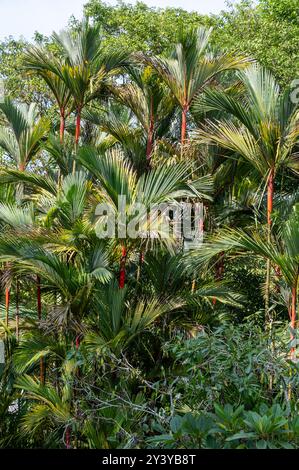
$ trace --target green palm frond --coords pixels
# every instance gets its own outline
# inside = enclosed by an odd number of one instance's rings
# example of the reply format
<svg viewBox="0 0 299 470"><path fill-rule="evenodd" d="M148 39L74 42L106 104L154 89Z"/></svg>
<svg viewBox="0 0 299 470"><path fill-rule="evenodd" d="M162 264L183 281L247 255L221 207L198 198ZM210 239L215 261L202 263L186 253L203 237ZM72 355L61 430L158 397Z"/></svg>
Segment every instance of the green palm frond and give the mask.
<svg viewBox="0 0 299 470"><path fill-rule="evenodd" d="M11 227L18 228L22 228L27 229L35 225L35 218L32 204L21 208L15 205L10 204L6 204L0 203L0 220L6 224L10 225Z"/></svg>
<svg viewBox="0 0 299 470"><path fill-rule="evenodd" d="M207 122L195 135L200 142L211 143L230 150L242 156L247 160L264 176L271 169L277 171L278 167L292 161L292 153L298 138L298 112L297 107L292 101L290 95L290 89L281 94L278 86L273 77L268 71L254 63L244 71L239 72L239 77L244 86L244 97L238 100L223 91L207 90L204 97L199 99L194 105L195 109L204 109L208 111L217 111L228 114L236 119L237 123L224 119Z"/></svg>
<svg viewBox="0 0 299 470"><path fill-rule="evenodd" d="M211 54L208 50L209 40L211 33L211 29L202 28L188 30L182 33L176 46L168 58L146 58L146 60L160 75L171 90L181 107L190 106L194 98L220 73L229 70L239 69L248 65L248 58L242 57L237 57L227 54L219 56Z"/></svg>
<svg viewBox="0 0 299 470"><path fill-rule="evenodd" d="M0 144L12 159L13 158L20 169L24 170L26 166L42 149L42 145L50 126L48 119L43 117L38 119L36 106L32 104L30 106L14 104L10 99L6 99L0 108L4 114L9 127L0 129Z"/></svg>
<svg viewBox="0 0 299 470"><path fill-rule="evenodd" d="M57 423L64 424L70 420L70 403L66 402L57 392L53 386L49 384L42 385L31 377L25 374L16 381L15 387L25 391L27 397L42 403L43 406L40 405L29 412L29 415L25 416L24 421L24 426L26 427L33 423L35 427L41 420L49 417L49 414ZM39 416L34 416L36 414Z"/></svg>
<svg viewBox="0 0 299 470"><path fill-rule="evenodd" d="M9 183L9 184L13 183L17 184L18 183L24 183L28 184L32 188L45 191L50 194L55 196L57 193L57 187L54 180L47 176L43 175L35 174L31 172L21 171L10 169L7 168L0 173L0 183L4 184Z"/></svg>

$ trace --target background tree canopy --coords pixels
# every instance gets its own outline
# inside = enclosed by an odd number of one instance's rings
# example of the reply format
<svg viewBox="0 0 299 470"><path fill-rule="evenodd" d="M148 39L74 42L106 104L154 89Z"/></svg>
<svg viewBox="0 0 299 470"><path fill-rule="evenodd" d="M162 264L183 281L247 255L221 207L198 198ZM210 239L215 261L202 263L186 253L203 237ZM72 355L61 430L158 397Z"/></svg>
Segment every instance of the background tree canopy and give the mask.
<svg viewBox="0 0 299 470"><path fill-rule="evenodd" d="M41 448L166 448L299 448L299 190L299 103L289 85L298 75L298 0L243 1L218 15L206 16L173 8L150 8L143 3L109 5L97 0L88 1L81 23L72 17L66 29L46 37L37 32L32 42L10 37L0 44L0 73L5 80L6 92L0 108L0 447Z"/></svg>
<svg viewBox="0 0 299 470"><path fill-rule="evenodd" d="M245 53L255 58L263 65L270 69L280 84L285 86L299 74L299 9L297 0L260 0L258 4L249 0L244 0L237 4L229 6L228 10L216 15L206 16L195 12L188 12L180 8L168 8L164 9L146 6L143 2L138 2L134 5L120 1L113 7L100 0L91 0L85 4L85 14L103 28L106 46L110 47L116 44L124 46L132 51L142 51L157 54L165 52L170 44L174 42L182 28L186 29L202 25L213 28L212 41L213 45L222 50ZM29 42L24 39L9 37L0 43L0 73L6 80L6 88L10 95L28 103L34 99L42 107L46 107L45 96L47 96L46 89L41 80L36 77L24 77L20 72L24 51ZM36 44L46 44L49 48L53 47L51 40L37 32L33 39ZM73 17L69 23L75 30L77 22Z"/></svg>

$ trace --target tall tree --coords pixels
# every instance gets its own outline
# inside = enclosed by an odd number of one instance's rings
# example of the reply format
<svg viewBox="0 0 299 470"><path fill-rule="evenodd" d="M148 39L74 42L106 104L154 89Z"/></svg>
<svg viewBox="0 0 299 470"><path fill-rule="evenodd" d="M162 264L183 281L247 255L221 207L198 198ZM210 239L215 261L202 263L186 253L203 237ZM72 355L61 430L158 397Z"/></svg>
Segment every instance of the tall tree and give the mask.
<svg viewBox="0 0 299 470"><path fill-rule="evenodd" d="M274 266L278 266L283 277L291 293L290 312L291 340L295 340L294 333L297 327L296 320L297 316L298 294L299 266L299 207L297 203L294 207L286 221L284 221L278 232L270 243L266 236L260 234L256 231L247 233L243 230L239 229L225 229L205 243L195 254L194 263L205 262L218 255L225 252L229 256L241 255L245 251L263 258L270 262ZM291 346L292 354L294 351L294 343Z"/></svg>
<svg viewBox="0 0 299 470"><path fill-rule="evenodd" d="M229 54L213 54L209 47L209 41L212 30L202 28L181 31L177 43L167 57L145 57L145 61L150 64L159 74L171 90L181 108L182 113L181 118L181 145L185 143L187 131L187 116L194 99L199 94L212 82L219 73L226 71L240 68L249 63L247 58Z"/></svg>
<svg viewBox="0 0 299 470"><path fill-rule="evenodd" d="M144 130L146 134L146 159L149 166L154 146L155 140L162 137L169 129L175 110L175 103L172 94L163 83L153 68L148 66L143 68L135 67L129 67L129 72L131 81L121 86L113 86L112 91L117 98L124 104L129 107L136 117Z"/></svg>
<svg viewBox="0 0 299 470"><path fill-rule="evenodd" d="M297 141L299 133L297 104L292 102L290 89L281 94L278 85L272 75L259 65L253 64L246 71L240 72L239 76L244 86L244 98L237 101L235 97L221 91L213 90L207 90L204 98L194 105L207 110L215 110L227 113L237 119L236 123L230 120L207 120L206 124L197 133L198 139L202 142L215 144L228 149L250 162L262 177L266 179L267 193L267 217L268 239L270 243L274 192L275 177L279 168L292 162L294 155L294 147ZM271 320L269 316L270 276L270 264L267 260L266 295L265 308L267 321Z"/></svg>
<svg viewBox="0 0 299 470"><path fill-rule="evenodd" d="M60 76L60 71L64 64L56 57L45 49L34 47L29 47L24 56L23 63L25 70L32 74L36 74L42 78L52 93L56 101L59 110L60 118L60 141L62 144L64 139L65 123L66 118L72 110L71 103L71 92L70 90Z"/></svg>
<svg viewBox="0 0 299 470"><path fill-rule="evenodd" d="M75 142L77 146L80 137L81 121L81 116L82 110L85 104L97 95L103 84L104 80L119 69L119 67L126 64L128 57L126 52L120 49L112 51L108 51L103 48L100 26L93 26L89 25L88 21L84 20L76 32L64 31L59 34L54 33L53 38L55 42L61 49L65 63L58 71L58 75L68 88L75 103L76 117Z"/></svg>

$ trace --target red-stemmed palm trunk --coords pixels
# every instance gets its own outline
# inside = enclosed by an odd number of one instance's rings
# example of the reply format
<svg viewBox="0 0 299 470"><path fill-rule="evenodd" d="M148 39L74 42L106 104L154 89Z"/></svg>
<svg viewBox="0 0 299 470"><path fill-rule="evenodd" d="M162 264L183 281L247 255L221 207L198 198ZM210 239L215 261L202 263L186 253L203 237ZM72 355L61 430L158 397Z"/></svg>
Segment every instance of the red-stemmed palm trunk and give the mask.
<svg viewBox="0 0 299 470"><path fill-rule="evenodd" d="M273 166L270 170L267 185L267 235L268 243L271 243L271 236L272 214L273 210L274 188L275 170ZM265 313L266 323L271 327L271 320L269 308L270 306L270 282L271 268L271 264L270 260L267 260L266 279L265 305Z"/></svg>
<svg viewBox="0 0 299 470"><path fill-rule="evenodd" d="M42 310L41 291L41 283L40 278L37 274L36 278L37 298L37 306L38 320L41 321L42 317ZM45 384L45 366L44 359L40 357L40 380L41 384Z"/></svg>
<svg viewBox="0 0 299 470"><path fill-rule="evenodd" d="M186 139L187 127L187 115L188 109L189 107L187 103L183 105L182 113L181 132L181 145L184 145Z"/></svg>
<svg viewBox="0 0 299 470"><path fill-rule="evenodd" d="M274 168L271 168L269 175L267 187L267 220L268 228L271 227L272 221L273 204L274 194L274 176L275 178L274 172Z"/></svg>
<svg viewBox="0 0 299 470"><path fill-rule="evenodd" d="M215 271L216 269L215 277L218 282L222 280L223 279L224 267L224 252L222 252L219 254L219 258L216 264ZM217 304L216 303L216 299L214 296L213 301L213 305Z"/></svg>
<svg viewBox="0 0 299 470"><path fill-rule="evenodd" d="M66 431L66 448L69 449L71 448L71 437L70 426L67 426Z"/></svg>
<svg viewBox="0 0 299 470"><path fill-rule="evenodd" d="M76 121L75 136L75 151L77 154L78 145L80 137L81 131L81 112L82 108L78 106L77 111ZM75 174L76 168L76 161L74 158L73 165L73 174Z"/></svg>
<svg viewBox="0 0 299 470"><path fill-rule="evenodd" d="M147 162L149 167L150 167L151 153L152 155L153 148L154 128L154 123L153 104L153 97L151 97L150 106L150 113L149 126L147 139L146 156Z"/></svg>
<svg viewBox="0 0 299 470"><path fill-rule="evenodd" d="M60 113L60 143L63 144L64 140L65 122L65 112L64 108L61 108Z"/></svg>
<svg viewBox="0 0 299 470"><path fill-rule="evenodd" d="M296 280L296 282L292 289L291 298L291 310L290 314L291 326L291 341L295 340L294 339L294 333L293 333L296 327L296 315L297 295L297 284L298 280ZM293 345L291 348L291 358L294 358L295 351L295 347Z"/></svg>
<svg viewBox="0 0 299 470"><path fill-rule="evenodd" d="M119 288L121 289L125 287L126 273L126 265L127 251L125 245L122 245L122 251L120 263L119 282Z"/></svg>
<svg viewBox="0 0 299 470"><path fill-rule="evenodd" d="M6 327L8 327L9 321L9 315L10 297L10 289L7 287L6 286L5 293L5 302L6 320Z"/></svg>
<svg viewBox="0 0 299 470"><path fill-rule="evenodd" d="M16 310L15 319L15 323L16 339L18 343L19 341L19 281L20 280L16 279Z"/></svg>
<svg viewBox="0 0 299 470"><path fill-rule="evenodd" d="M78 108L77 111L76 121L75 138L75 145L77 146L78 144L81 132L81 108Z"/></svg>

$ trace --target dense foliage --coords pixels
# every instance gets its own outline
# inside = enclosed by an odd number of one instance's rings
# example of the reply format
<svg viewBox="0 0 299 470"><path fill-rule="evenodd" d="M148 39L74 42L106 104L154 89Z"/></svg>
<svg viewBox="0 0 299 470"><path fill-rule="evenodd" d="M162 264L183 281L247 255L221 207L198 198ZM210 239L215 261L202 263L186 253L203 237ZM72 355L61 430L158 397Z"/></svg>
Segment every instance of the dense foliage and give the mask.
<svg viewBox="0 0 299 470"><path fill-rule="evenodd" d="M0 45L0 72L5 79L5 96L0 105L0 254L1 280L0 365L0 447L43 448L299 448L297 325L299 264L298 146L299 118L297 95L290 85L297 75L297 3L292 0L243 2L220 15L208 17L178 9L152 9L143 4L110 6L95 0L88 1L82 24L72 19L68 29L47 38L37 33L33 43L9 38ZM176 238L177 212L182 218L182 203L192 203L191 226L200 225L200 234ZM156 212L154 234L149 232L149 211L154 205L167 203L171 210ZM129 227L138 227L139 237L129 236ZM104 237L110 226L113 219L113 236ZM165 236L165 221L172 228ZM121 207L119 196L127 198ZM194 207L201 207L199 219Z"/></svg>

